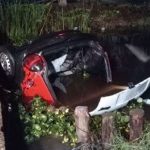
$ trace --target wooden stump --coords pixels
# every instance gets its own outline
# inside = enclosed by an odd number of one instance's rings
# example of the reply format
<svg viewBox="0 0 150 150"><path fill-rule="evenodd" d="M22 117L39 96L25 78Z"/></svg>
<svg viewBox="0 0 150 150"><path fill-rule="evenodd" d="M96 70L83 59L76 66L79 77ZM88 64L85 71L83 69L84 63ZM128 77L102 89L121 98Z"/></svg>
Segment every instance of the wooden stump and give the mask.
<svg viewBox="0 0 150 150"><path fill-rule="evenodd" d="M134 109L130 111L130 135L129 139L132 141L137 139L142 135L143 131L144 116L144 110L142 109Z"/></svg>
<svg viewBox="0 0 150 150"><path fill-rule="evenodd" d="M114 121L114 117L112 113L107 113L103 115L102 116L102 135L101 133L102 139L102 143L103 149L107 150L111 149L111 145L113 141L113 137L115 129Z"/></svg>
<svg viewBox="0 0 150 150"><path fill-rule="evenodd" d="M74 111L75 116L76 132L78 138L78 142L81 143L88 143L89 141L89 118L88 107L84 106L79 106L75 108L75 113Z"/></svg>

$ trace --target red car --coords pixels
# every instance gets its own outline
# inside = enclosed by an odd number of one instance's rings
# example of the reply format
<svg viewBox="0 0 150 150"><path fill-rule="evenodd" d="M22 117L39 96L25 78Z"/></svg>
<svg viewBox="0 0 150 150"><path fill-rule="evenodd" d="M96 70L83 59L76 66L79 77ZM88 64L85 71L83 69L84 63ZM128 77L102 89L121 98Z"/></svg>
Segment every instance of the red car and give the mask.
<svg viewBox="0 0 150 150"><path fill-rule="evenodd" d="M91 34L85 33L78 31L61 31L42 36L36 40L30 42L24 46L18 47L13 46L9 40L6 44L1 43L0 51L1 81L2 87L12 92L21 91L22 96L25 103L28 104L32 101L34 96L40 96L44 100L53 105L60 104L73 106L82 105L87 105L93 108L97 105L101 97L107 96L118 92L128 87L128 83L131 82L129 87L134 87L134 85L149 77L150 73L148 69L149 63L149 55L131 44L123 44L124 48L120 50L116 43L114 47L106 48L107 52L103 49L97 37ZM110 107L106 107L108 111L116 108L116 106ZM107 105L108 101L104 104L103 106ZM149 94L149 90L145 95ZM89 79L86 77L90 75ZM150 81L147 79L146 83Z"/></svg>
<svg viewBox="0 0 150 150"><path fill-rule="evenodd" d="M5 81L3 86L11 88L9 90L16 89L20 89L25 103L30 103L34 97L38 95L50 104L54 105L59 102L59 99L57 98L56 87L60 89L65 93L68 93L67 89L60 79L70 77L74 75L81 74L94 74L94 75L102 78L105 83L111 82L112 80L111 69L108 56L106 51L101 47L97 37L90 34L84 33L77 31L63 31L61 32L51 33L21 47L14 47L13 45L1 46L0 48L0 52L1 76L3 72L3 79L7 80L7 85Z"/></svg>

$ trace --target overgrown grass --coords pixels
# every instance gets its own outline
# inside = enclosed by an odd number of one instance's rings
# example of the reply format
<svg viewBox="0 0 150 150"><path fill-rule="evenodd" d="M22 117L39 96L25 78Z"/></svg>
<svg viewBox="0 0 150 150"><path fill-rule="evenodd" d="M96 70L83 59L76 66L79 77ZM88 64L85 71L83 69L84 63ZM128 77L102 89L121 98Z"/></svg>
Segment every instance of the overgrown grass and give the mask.
<svg viewBox="0 0 150 150"><path fill-rule="evenodd" d="M141 138L134 142L129 142L124 138L122 138L124 137L120 135L122 134L117 134L115 138L114 137L113 147L112 145L112 150L149 150L150 148L150 124L147 124L143 135Z"/></svg>
<svg viewBox="0 0 150 150"><path fill-rule="evenodd" d="M4 6L0 6L0 28L3 29L16 44L21 44L28 40L38 36L40 34L46 33L48 32L61 30L70 29L74 29L74 27L78 27L81 31L89 32L90 30L89 25L89 21L90 13L91 9L74 8L70 9L65 8L57 6L57 7L53 5L53 1L49 3L45 4L23 4L19 3L13 4L9 4Z"/></svg>
<svg viewBox="0 0 150 150"><path fill-rule="evenodd" d="M38 27L40 23L41 25L43 13L45 8L45 5L40 4L42 5L36 4L37 5L31 4L22 4L24 5L18 4L14 4L12 5L8 5L3 8L1 6L0 12L1 10L0 16L1 24L0 24L2 29L7 32L7 33L11 39L15 41L15 43L19 44L23 43L26 39L29 39L34 37L38 35Z"/></svg>
<svg viewBox="0 0 150 150"><path fill-rule="evenodd" d="M55 31L69 29L74 29L76 27L80 30L85 32L89 32L90 31L89 22L90 12L89 10L85 11L84 10L80 8L76 8L72 10L66 11L62 9L64 8L60 8L60 10L56 11L52 9L50 13L49 11L47 14L47 17L45 19L44 29L47 31Z"/></svg>

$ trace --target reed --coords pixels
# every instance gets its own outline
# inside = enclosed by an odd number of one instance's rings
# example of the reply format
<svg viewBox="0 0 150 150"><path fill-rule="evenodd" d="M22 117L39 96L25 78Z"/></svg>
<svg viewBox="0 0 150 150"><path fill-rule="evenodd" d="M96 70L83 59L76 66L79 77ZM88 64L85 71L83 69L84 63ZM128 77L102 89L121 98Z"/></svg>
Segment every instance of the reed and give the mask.
<svg viewBox="0 0 150 150"><path fill-rule="evenodd" d="M0 28L5 31L9 36L18 46L19 43L19 45L42 34L49 32L62 30L69 29L74 29L74 27L78 27L78 29L85 32L89 32L90 31L89 22L90 18L89 20L91 9L73 8L68 10L64 8L57 6L57 7L53 5L53 1L46 4L40 4L32 3L34 4L16 2L18 3L12 4L9 3L4 6L0 6Z"/></svg>
<svg viewBox="0 0 150 150"><path fill-rule="evenodd" d="M16 3L18 4L14 4L6 5L5 8L3 8L1 6L0 13L1 11L0 15L1 20L0 24L1 28L6 31L9 36L14 42L19 44L23 43L25 39L33 38L33 37L37 36L38 30L38 24L40 24L42 20L43 12L45 8L45 6L44 5L34 4L24 4Z"/></svg>
<svg viewBox="0 0 150 150"><path fill-rule="evenodd" d="M90 16L92 8L91 9L75 8L68 9L68 6L67 8L61 7L54 7L52 3L47 9L44 18L43 16L44 21L43 21L44 23L41 29L41 33L46 31L47 32L63 30L74 29L76 27L80 30L84 32L90 32Z"/></svg>

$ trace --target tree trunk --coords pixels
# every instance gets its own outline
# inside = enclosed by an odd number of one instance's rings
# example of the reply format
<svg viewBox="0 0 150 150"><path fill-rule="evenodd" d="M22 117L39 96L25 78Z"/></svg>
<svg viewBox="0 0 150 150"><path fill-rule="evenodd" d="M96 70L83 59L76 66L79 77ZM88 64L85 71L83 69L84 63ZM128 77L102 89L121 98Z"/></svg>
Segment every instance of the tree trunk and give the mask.
<svg viewBox="0 0 150 150"><path fill-rule="evenodd" d="M144 110L140 109L134 109L130 111L130 137L129 137L131 141L134 140L138 139L142 134L143 133L143 129L144 115Z"/></svg>
<svg viewBox="0 0 150 150"><path fill-rule="evenodd" d="M102 116L102 143L103 149L107 150L111 149L111 145L113 141L113 137L115 128L114 123L114 117L112 113L107 113L103 115Z"/></svg>
<svg viewBox="0 0 150 150"><path fill-rule="evenodd" d="M75 116L76 132L78 138L78 142L81 143L88 143L89 141L89 118L88 107L84 106L79 106L75 108L75 113L74 111Z"/></svg>

